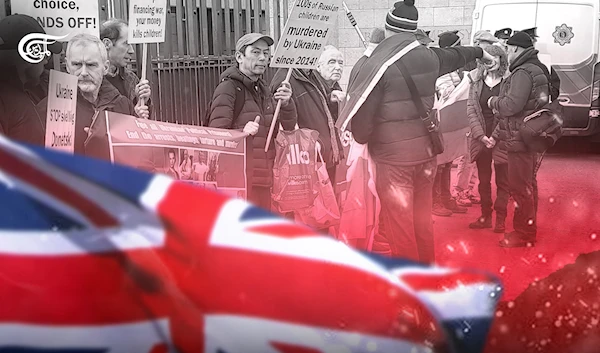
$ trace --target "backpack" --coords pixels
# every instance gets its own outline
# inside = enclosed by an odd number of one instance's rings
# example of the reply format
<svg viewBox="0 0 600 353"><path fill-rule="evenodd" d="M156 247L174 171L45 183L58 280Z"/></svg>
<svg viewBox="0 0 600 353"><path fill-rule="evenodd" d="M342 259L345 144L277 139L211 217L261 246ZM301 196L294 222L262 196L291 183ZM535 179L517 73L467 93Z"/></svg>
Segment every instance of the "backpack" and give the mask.
<svg viewBox="0 0 600 353"><path fill-rule="evenodd" d="M220 84L228 80L234 84L236 91L233 120L237 119L241 112L244 104L245 98L245 89L242 85L242 83L237 80L233 79L229 77L225 77L221 80ZM208 125L211 112L212 103L214 99L214 95L206 109L201 121L201 126L207 127Z"/></svg>

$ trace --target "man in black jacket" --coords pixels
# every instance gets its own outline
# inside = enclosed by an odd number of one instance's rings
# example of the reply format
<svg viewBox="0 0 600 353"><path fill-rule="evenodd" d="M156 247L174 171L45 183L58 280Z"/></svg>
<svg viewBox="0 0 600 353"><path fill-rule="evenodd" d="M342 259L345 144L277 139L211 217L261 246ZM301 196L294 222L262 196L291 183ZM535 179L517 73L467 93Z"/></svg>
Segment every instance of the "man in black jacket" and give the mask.
<svg viewBox="0 0 600 353"><path fill-rule="evenodd" d="M538 156L535 152L530 152L524 142L519 131L525 117L539 110L548 104L549 90L548 77L539 65L538 52L534 47L530 36L524 32L517 32L507 41L508 55L511 75L502 83L499 96L489 98L488 106L499 113L502 118L497 128L499 139L504 141L508 153L509 187L511 194L517 205L514 215L513 222L514 232L505 234L505 239L499 242L501 247L523 247L535 245L537 231L536 216L537 184L535 175Z"/></svg>
<svg viewBox="0 0 600 353"><path fill-rule="evenodd" d="M348 89L349 99L338 121L344 130L352 118L352 132L356 141L362 144L368 143L369 151L376 164L376 189L381 202L381 221L385 226L385 237L391 248L391 255L429 262L434 262L433 226L432 221L432 189L437 164L430 135L422 120L398 65L400 60L409 71L426 110L430 110L433 105L436 79L440 76L462 67L468 62L485 56L485 60L491 60L491 56L479 48L454 47L446 49L428 48L418 43L414 34L417 28L418 12L412 0L397 3L386 17L386 28L388 36L366 61L353 84ZM410 46L411 50L398 60L398 53ZM382 75L378 74L383 67L387 67Z"/></svg>

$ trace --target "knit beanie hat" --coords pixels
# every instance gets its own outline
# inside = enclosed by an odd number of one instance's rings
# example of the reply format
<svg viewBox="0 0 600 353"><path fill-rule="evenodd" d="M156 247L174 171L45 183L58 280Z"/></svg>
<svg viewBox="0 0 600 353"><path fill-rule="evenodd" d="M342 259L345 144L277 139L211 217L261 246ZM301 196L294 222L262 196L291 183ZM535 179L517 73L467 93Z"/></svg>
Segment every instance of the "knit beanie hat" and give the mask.
<svg viewBox="0 0 600 353"><path fill-rule="evenodd" d="M533 47L533 43L531 38L527 33L523 32L517 32L507 40L506 44L508 45L517 46L523 48L528 48Z"/></svg>
<svg viewBox="0 0 600 353"><path fill-rule="evenodd" d="M439 41L438 43L440 48L444 48L453 47L461 44L461 40L459 36L458 35L458 30L454 31L451 31L442 33L437 37L439 37Z"/></svg>
<svg viewBox="0 0 600 353"><path fill-rule="evenodd" d="M393 9L389 11L386 17L386 21L385 28L394 32L415 32L417 28L418 16L418 11L414 5L414 0L403 0L405 1L396 2Z"/></svg>

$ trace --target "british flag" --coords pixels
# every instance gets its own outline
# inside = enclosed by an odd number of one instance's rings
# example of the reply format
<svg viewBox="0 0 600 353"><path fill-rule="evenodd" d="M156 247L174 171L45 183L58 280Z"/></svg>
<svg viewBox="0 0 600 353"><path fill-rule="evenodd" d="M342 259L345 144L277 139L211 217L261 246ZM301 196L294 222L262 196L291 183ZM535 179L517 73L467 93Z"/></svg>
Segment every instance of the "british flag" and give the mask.
<svg viewBox="0 0 600 353"><path fill-rule="evenodd" d="M270 353L355 352L474 352L481 351L501 289L496 279L477 272L446 269L358 253L336 240L318 234L245 203L208 190L109 163L18 144L0 137L0 352L86 352L145 352Z"/></svg>

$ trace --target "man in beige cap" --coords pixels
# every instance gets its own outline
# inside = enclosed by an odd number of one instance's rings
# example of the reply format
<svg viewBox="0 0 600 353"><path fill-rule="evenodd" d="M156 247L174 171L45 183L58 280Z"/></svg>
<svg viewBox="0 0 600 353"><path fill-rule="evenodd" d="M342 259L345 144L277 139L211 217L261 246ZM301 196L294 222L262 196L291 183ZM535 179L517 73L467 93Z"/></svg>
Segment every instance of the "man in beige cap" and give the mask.
<svg viewBox="0 0 600 353"><path fill-rule="evenodd" d="M283 82L273 95L262 78L270 62L270 47L275 43L271 37L258 33L250 33L241 37L236 44L236 64L224 71L221 75L219 84L215 90L207 115L207 125L210 127L241 130L253 136L253 168L251 180L252 188L249 193L249 201L267 210L271 210L271 199L270 188L272 184L272 174L275 156L275 142L270 143L268 152L264 151L268 134L277 101L281 100L281 110L278 119L285 130L293 130L297 121L296 108L289 83Z"/></svg>

